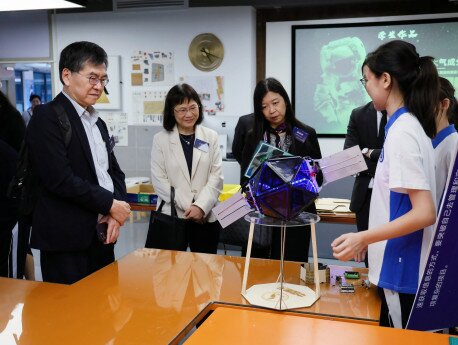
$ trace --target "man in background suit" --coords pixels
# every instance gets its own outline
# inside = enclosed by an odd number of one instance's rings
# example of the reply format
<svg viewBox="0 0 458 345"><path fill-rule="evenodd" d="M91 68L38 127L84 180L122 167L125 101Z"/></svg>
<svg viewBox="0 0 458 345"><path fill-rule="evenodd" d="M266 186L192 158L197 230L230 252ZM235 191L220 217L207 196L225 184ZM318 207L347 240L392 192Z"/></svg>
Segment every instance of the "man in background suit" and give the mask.
<svg viewBox="0 0 458 345"><path fill-rule="evenodd" d="M353 110L351 114L347 130L344 146L345 149L358 145L361 149L367 165L368 169L360 173L356 177L351 198L350 210L356 214L357 227L358 231L363 231L368 229L369 212L372 192L373 179L378 161L384 141L384 130L386 123L386 112L377 112L371 101L369 103ZM365 260L367 267L367 257Z"/></svg>
<svg viewBox="0 0 458 345"><path fill-rule="evenodd" d="M114 140L110 139L106 125L99 117L93 106L100 97L105 86L108 82L107 70L107 54L102 48L92 42L74 42L62 50L59 63L60 79L63 85L63 91L50 103L36 107L27 129L26 138L33 171L37 178L41 191L35 206L32 223L31 247L41 250L40 256L43 281L70 284L81 279L114 261L114 245L119 235L119 230L130 213L130 206L123 200L126 195L124 177L113 152ZM72 129L70 141L67 146L62 129L63 124L57 114L58 108L64 109ZM106 240L100 239L97 234L98 223L106 223Z"/></svg>

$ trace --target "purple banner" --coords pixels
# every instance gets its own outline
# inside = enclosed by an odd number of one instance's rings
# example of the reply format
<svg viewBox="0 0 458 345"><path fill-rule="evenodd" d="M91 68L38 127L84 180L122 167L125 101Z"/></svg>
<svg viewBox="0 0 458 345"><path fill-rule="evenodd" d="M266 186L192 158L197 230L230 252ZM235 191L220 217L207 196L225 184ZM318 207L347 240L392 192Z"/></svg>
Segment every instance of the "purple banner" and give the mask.
<svg viewBox="0 0 458 345"><path fill-rule="evenodd" d="M456 159L449 177L449 182L443 197L442 205L438 213L438 221L436 225L436 229L424 274L418 289L412 311L406 329L421 330L434 330L458 326L458 200L456 200L458 192L458 159Z"/></svg>

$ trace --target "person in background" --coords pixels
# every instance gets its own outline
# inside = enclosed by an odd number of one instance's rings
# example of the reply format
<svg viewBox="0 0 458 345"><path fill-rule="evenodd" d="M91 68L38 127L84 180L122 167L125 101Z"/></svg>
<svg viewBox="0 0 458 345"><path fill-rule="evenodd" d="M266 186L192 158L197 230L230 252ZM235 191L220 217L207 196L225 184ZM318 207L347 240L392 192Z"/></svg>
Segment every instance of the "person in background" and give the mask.
<svg viewBox="0 0 458 345"><path fill-rule="evenodd" d="M439 77L432 57L426 56L420 57L414 45L405 41L394 40L380 46L366 57L362 69L362 82L372 100L376 110L387 110L388 120L385 130L385 140L375 174L369 217L369 230L360 232L343 234L331 243L335 258L345 261L352 259L359 261L363 260L368 249L369 256L369 281L378 286L382 302L380 325L398 328L405 328L426 263L428 251L434 232L434 224L436 219L434 153L430 139L436 135L435 116L439 102Z"/></svg>
<svg viewBox="0 0 458 345"><path fill-rule="evenodd" d="M13 229L16 225L18 221L18 206L16 201L8 197L7 194L8 187L11 180L15 175L18 158L18 153L9 145L7 143L0 139L0 277L13 277L11 263Z"/></svg>
<svg viewBox="0 0 458 345"><path fill-rule="evenodd" d="M439 208L441 199L449 173L452 161L457 154L458 134L454 126L457 122L458 106L455 96L455 89L447 79L440 77L440 103L436 118L437 133L432 142L433 144L435 155L436 177L436 199L437 205Z"/></svg>
<svg viewBox="0 0 458 345"><path fill-rule="evenodd" d="M350 210L356 214L356 222L358 231L363 231L368 229L369 211L375 172L378 160L383 146L385 129L387 118L386 111L376 111L371 101L365 105L353 110L350 117L344 144L344 150L358 144L362 151L368 169L356 175L351 198ZM367 268L367 257L365 263Z"/></svg>
<svg viewBox="0 0 458 345"><path fill-rule="evenodd" d="M16 151L19 152L23 141L24 140L26 127L20 113L4 94L0 91L0 139L4 141L9 145Z"/></svg>
<svg viewBox="0 0 458 345"><path fill-rule="evenodd" d="M31 247L40 250L40 256L43 281L68 284L72 284L114 261L114 244L119 236L120 228L130 214L130 206L124 201L126 194L125 177L118 164L113 150L114 140L109 138L107 127L93 106L101 95L104 87L108 83L107 66L108 60L106 52L98 45L90 42L83 41L72 43L63 49L60 55L59 66L60 79L63 85L63 91L50 102L36 107L27 129L26 140L31 161L31 168L36 175L41 192L35 205L32 222ZM70 141L66 144L57 112L59 107L65 112L71 127Z"/></svg>
<svg viewBox="0 0 458 345"><path fill-rule="evenodd" d="M19 218L17 201L7 196L8 187L16 172L19 151L23 141L26 128L20 114L6 96L0 91L0 131L0 276L7 277L18 277L17 271L24 272L25 253L24 255L24 262L18 258L18 240L13 241L13 238L18 238L19 231L17 225ZM12 262L14 257L17 258L16 262Z"/></svg>
<svg viewBox="0 0 458 345"><path fill-rule="evenodd" d="M321 159L321 153L316 133L313 128L302 123L296 119L288 94L280 82L272 77L259 81L255 89L253 99L254 103L254 125L247 135L242 154L241 171L245 173L259 142L263 141L291 154L301 156L307 156L313 159ZM307 262L310 239L310 226L304 226L299 229L295 229L286 232L285 249L285 260ZM252 252L252 256L276 259L280 259L280 231L272 231L271 247ZM305 211L312 213L317 213L313 202ZM242 185L249 180L242 174L241 179ZM243 253L247 249L243 248Z"/></svg>
<svg viewBox="0 0 458 345"><path fill-rule="evenodd" d="M41 104L41 98L39 95L35 94L31 94L29 100L32 106L25 111L24 111L22 115L24 121L26 125L27 126L33 114L35 107Z"/></svg>
<svg viewBox="0 0 458 345"><path fill-rule="evenodd" d="M232 153L239 164L241 164L242 158L242 154L243 150L246 140L247 133L253 128L254 122L254 114L252 113L239 117L237 124L235 128L234 137L232 145Z"/></svg>
<svg viewBox="0 0 458 345"><path fill-rule="evenodd" d="M175 190L175 205L178 217L186 219L185 237L183 241L167 239L163 241L152 233L154 241L147 245L156 248L180 250L186 251L189 245L192 252L212 253L216 254L220 231L220 226L211 210L215 207L223 187L222 160L218 142L218 134L214 131L201 125L203 118L203 108L197 92L188 84L178 84L171 88L166 97L163 115L163 130L154 136L151 154L151 165L152 183L158 198L157 204L165 202L162 212L170 215L171 209L171 185ZM155 232L154 226L150 225L149 232Z"/></svg>

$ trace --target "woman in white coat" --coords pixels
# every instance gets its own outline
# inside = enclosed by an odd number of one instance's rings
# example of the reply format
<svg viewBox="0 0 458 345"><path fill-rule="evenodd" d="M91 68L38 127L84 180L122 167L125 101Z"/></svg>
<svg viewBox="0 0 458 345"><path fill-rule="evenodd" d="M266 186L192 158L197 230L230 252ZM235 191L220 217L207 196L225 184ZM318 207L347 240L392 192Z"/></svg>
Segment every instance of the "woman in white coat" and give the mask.
<svg viewBox="0 0 458 345"><path fill-rule="evenodd" d="M189 84L178 84L171 88L166 97L163 116L163 130L154 136L151 157L151 165L152 181L155 191L158 196L158 205L164 201L162 212L170 215L171 209L171 185L175 190L175 206L178 217L186 219L186 233L184 238L169 239L160 243L153 243L153 247L178 250L187 250L188 244L192 252L216 253L219 238L220 226L211 210L216 205L223 186L222 160L218 142L218 134L214 131L200 125L203 119L203 111L201 102L195 90ZM154 225L149 229L154 232Z"/></svg>

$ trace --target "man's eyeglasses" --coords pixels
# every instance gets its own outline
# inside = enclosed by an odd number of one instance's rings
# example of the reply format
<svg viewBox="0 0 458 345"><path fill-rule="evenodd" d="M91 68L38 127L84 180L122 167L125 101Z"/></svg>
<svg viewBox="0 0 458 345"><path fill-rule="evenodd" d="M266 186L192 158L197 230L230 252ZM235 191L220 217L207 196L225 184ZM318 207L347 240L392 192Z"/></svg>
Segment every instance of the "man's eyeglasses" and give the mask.
<svg viewBox="0 0 458 345"><path fill-rule="evenodd" d="M108 84L109 80L108 78L104 78L100 79L94 76L85 76L78 72L74 72L88 79L90 84L96 86L94 85L102 84L100 85L104 87Z"/></svg>
<svg viewBox="0 0 458 345"><path fill-rule="evenodd" d="M198 104L194 104L190 106L186 108L187 107L184 107L174 108L175 112L176 112L180 115L185 115L189 111L193 113L197 112L199 110L199 106Z"/></svg>
<svg viewBox="0 0 458 345"><path fill-rule="evenodd" d="M364 87L366 86L368 80L364 77L360 79L359 80Z"/></svg>

